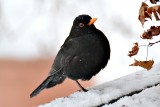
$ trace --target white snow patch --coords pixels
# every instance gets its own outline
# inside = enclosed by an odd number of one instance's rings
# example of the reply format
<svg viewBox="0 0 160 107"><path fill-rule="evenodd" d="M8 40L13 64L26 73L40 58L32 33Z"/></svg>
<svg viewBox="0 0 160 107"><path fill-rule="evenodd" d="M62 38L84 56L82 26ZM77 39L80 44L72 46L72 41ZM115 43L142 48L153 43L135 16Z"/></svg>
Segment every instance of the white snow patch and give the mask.
<svg viewBox="0 0 160 107"><path fill-rule="evenodd" d="M105 107L159 107L160 103L160 95L159 97L160 93L160 86L155 86L157 87L153 87L145 90L138 94L134 95L131 97L125 97L116 102L116 103L108 105L102 106Z"/></svg>

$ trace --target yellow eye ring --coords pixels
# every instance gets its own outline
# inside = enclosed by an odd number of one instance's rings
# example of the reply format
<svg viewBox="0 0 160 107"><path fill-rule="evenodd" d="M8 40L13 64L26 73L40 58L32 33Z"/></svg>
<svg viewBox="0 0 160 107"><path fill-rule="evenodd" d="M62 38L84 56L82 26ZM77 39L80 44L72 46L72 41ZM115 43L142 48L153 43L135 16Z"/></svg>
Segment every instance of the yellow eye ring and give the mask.
<svg viewBox="0 0 160 107"><path fill-rule="evenodd" d="M79 23L79 27L82 27L80 28L84 27L84 24L83 23Z"/></svg>

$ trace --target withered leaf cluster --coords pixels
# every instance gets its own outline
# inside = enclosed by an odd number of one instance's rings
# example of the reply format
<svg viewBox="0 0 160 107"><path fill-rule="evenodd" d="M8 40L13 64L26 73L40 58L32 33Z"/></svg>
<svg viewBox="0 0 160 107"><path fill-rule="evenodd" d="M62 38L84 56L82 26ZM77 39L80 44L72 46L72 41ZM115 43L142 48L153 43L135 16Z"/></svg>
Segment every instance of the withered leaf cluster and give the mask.
<svg viewBox="0 0 160 107"><path fill-rule="evenodd" d="M152 20L152 12L156 20L160 20L159 16L160 14L160 5L149 7L146 3L142 2L142 4L139 10L139 14L138 18L140 21L143 27L144 23L148 20L145 18L148 18Z"/></svg>
<svg viewBox="0 0 160 107"><path fill-rule="evenodd" d="M150 18L151 20L151 14L149 14L147 10L148 10L149 7L146 3L142 2L142 4L139 10L139 14L138 18L142 25L143 27L145 21L146 22L147 21L146 18Z"/></svg>
<svg viewBox="0 0 160 107"><path fill-rule="evenodd" d="M160 26L151 26L149 30L148 28L146 32L145 30L142 35L140 37L143 39L152 39L153 36L158 36L160 33Z"/></svg>
<svg viewBox="0 0 160 107"><path fill-rule="evenodd" d="M131 57L137 54L139 50L138 43L137 42L133 44L135 45L133 46L131 52L130 50L128 56Z"/></svg>
<svg viewBox="0 0 160 107"><path fill-rule="evenodd" d="M139 61L135 59L134 58L135 62L129 66L139 66L144 68L148 70L150 70L152 67L154 63L154 61L153 60L145 61Z"/></svg>
<svg viewBox="0 0 160 107"><path fill-rule="evenodd" d="M146 19L151 19L152 21L152 18L155 18L157 22L158 21L160 20L160 5L157 5L150 7L144 2L142 2L142 4L139 10L139 14L138 18L142 25L143 27L144 23L148 20ZM160 35L160 26L151 26L149 30L148 28L146 32L145 30L142 35L140 37L143 39L152 39L154 35L155 36L156 36ZM135 59L135 62L129 66L139 66L144 68L148 70L150 70L152 67L154 63L154 61L152 60L140 61ZM131 52L130 50L128 56L131 57L135 55L137 55L137 54L139 50L139 46L137 42L136 42L132 48ZM158 0L151 0L149 1L153 4L155 4L160 1ZM160 41L160 40L158 41L153 43L149 43L149 44L145 46L149 46L147 47L154 45L152 44L159 43Z"/></svg>

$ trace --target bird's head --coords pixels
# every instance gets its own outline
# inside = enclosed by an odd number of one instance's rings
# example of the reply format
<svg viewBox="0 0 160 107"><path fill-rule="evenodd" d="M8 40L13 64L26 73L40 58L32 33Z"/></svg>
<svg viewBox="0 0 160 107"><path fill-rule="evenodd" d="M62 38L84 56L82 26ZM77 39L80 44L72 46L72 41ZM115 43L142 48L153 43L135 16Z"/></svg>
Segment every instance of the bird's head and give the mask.
<svg viewBox="0 0 160 107"><path fill-rule="evenodd" d="M82 14L84 15L78 15L80 16L76 17L73 23L74 26L79 26L80 28L87 27L88 27L94 24L94 22L98 19L96 18L92 18L88 15Z"/></svg>
<svg viewBox="0 0 160 107"><path fill-rule="evenodd" d="M84 15L80 15L76 17L73 23L72 30L71 28L71 33L75 32L74 33L74 34L77 33L77 37L79 35L80 37L81 33L83 35L85 33L89 33L93 31L94 31L95 28L94 23L97 19L98 18L92 18L88 15L82 14Z"/></svg>

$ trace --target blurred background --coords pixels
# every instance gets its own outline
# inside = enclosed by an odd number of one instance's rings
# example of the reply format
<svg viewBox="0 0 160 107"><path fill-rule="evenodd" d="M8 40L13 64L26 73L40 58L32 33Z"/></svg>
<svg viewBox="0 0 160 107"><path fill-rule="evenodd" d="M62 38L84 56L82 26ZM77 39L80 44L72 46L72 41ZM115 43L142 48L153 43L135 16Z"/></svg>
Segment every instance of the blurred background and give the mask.
<svg viewBox="0 0 160 107"><path fill-rule="evenodd" d="M89 14L90 16L98 18L95 24L97 28L103 31L106 35L110 42L111 48L111 58L106 68L103 70L95 77L89 81L85 82L81 82L84 87L89 87L103 83L123 76L135 72L141 68L135 67L131 67L127 65L133 63L134 59L127 56L128 52L132 47L134 42L141 42L141 44L145 44L149 43L140 39L139 37L143 30L138 18L139 7L141 6L141 0L137 1L133 0L125 0L121 1L113 0L83 0L79 1L75 0L10 0L0 0L0 107L32 107L49 102L54 99L71 94L79 89L75 82L68 79L62 84L50 89L42 91L39 95L31 99L29 95L47 76L53 61L60 47L63 43L65 39L69 34L73 21L75 17L81 14ZM156 64L158 61L160 52L155 52L157 46L153 46L155 47L149 49L149 59L154 59ZM140 54L135 58L138 59L145 60L147 55L145 46L144 48L140 49Z"/></svg>

